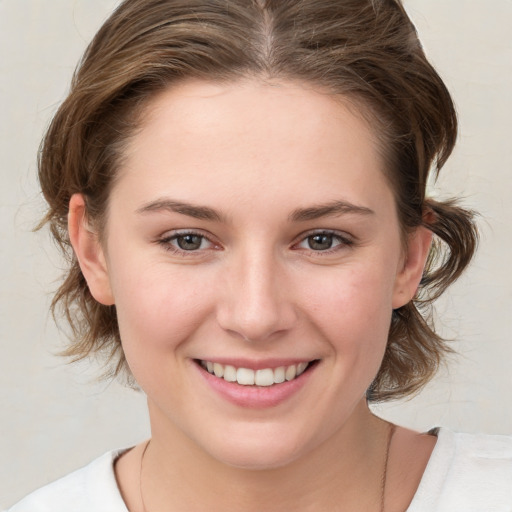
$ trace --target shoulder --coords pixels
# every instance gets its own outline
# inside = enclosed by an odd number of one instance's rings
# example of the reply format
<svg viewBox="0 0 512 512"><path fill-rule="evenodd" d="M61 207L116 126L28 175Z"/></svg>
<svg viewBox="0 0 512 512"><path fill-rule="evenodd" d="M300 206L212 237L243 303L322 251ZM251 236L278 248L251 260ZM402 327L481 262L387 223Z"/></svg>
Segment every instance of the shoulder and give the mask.
<svg viewBox="0 0 512 512"><path fill-rule="evenodd" d="M117 450L105 454L84 467L60 479L33 492L6 512L68 512L72 510L76 512L88 512L92 510L99 512L128 512L117 486L114 470L114 462L124 450Z"/></svg>
<svg viewBox="0 0 512 512"><path fill-rule="evenodd" d="M438 440L409 511L410 512L420 512L430 510L453 512L508 511L512 509L512 436L469 434L455 433L445 429L437 429Z"/></svg>
<svg viewBox="0 0 512 512"><path fill-rule="evenodd" d="M450 474L471 478L472 475L484 477L489 481L493 480L497 482L506 481L511 492L512 490L512 440L512 436L476 434L455 433L445 429L438 429L438 442L433 455L439 458L439 463L449 461L451 469Z"/></svg>

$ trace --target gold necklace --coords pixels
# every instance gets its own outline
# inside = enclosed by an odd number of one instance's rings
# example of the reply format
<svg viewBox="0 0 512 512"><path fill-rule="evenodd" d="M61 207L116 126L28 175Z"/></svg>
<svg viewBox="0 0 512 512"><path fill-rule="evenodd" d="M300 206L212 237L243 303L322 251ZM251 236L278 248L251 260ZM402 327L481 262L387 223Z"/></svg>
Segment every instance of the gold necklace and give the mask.
<svg viewBox="0 0 512 512"><path fill-rule="evenodd" d="M388 433L386 446L385 457L381 479L380 506L380 512L385 512L385 494L387 478L388 465L391 442L396 428L394 424L388 422ZM143 512L147 512L143 496L142 485L142 474L144 457L149 446L151 439L149 439L144 448L141 458L139 472L139 494Z"/></svg>

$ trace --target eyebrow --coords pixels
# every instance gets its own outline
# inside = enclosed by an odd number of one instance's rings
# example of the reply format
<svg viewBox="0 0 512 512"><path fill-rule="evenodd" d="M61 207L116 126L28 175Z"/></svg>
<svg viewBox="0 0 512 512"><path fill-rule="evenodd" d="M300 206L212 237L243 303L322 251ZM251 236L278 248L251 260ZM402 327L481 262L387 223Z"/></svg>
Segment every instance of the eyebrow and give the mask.
<svg viewBox="0 0 512 512"><path fill-rule="evenodd" d="M369 208L362 206L355 205L346 201L332 201L332 202L294 210L289 217L291 221L298 222L313 220L329 216L335 216L347 214L369 215L373 215L375 212Z"/></svg>
<svg viewBox="0 0 512 512"><path fill-rule="evenodd" d="M182 214L196 219L220 222L226 222L225 217L215 210L209 207L201 206L165 198L147 203L135 211L142 214L153 212L167 211ZM375 212L369 208L355 205L346 201L332 201L332 202L294 210L289 216L289 220L293 222L303 222L329 216L336 216L346 214L371 215Z"/></svg>
<svg viewBox="0 0 512 512"><path fill-rule="evenodd" d="M165 198L166 199L158 199L147 204L136 210L140 214L164 211L173 212L181 214L201 220L207 220L221 222L225 220L222 215L212 208L200 206Z"/></svg>

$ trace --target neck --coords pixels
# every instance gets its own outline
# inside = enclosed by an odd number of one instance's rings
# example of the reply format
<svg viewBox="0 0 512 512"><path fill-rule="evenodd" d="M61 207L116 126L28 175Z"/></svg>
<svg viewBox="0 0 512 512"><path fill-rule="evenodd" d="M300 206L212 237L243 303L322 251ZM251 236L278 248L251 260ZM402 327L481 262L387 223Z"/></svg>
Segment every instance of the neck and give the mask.
<svg viewBox="0 0 512 512"><path fill-rule="evenodd" d="M214 458L181 432L176 426L159 417L159 411L150 405L150 414L152 421L152 441L144 457L143 490L147 511L166 509L171 502L177 510L214 510L274 511L291 510L300 511L341 509L346 510L379 510L387 441L389 430L386 424L372 415L362 400L345 426L322 443L304 454L279 467L251 469L230 466Z"/></svg>

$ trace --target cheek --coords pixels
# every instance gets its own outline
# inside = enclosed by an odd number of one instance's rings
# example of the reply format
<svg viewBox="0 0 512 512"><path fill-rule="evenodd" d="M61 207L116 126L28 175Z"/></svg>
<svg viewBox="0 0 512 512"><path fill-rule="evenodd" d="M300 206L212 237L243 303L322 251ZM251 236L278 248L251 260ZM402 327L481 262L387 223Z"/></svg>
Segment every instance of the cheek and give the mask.
<svg viewBox="0 0 512 512"><path fill-rule="evenodd" d="M112 279L120 332L124 350L131 366L133 360L148 357L152 354L158 355L170 349L174 350L204 322L211 310L212 299L210 287L205 287L202 273L192 268L173 268L168 265L146 265L124 260L123 265L118 265Z"/></svg>
<svg viewBox="0 0 512 512"><path fill-rule="evenodd" d="M387 340L391 318L392 308L393 279L386 270L386 265L369 265L356 264L325 277L322 286L311 287L308 292L309 310L315 318L315 323L322 331L325 338L329 340L340 356L351 359L362 357L368 358L372 354L383 354Z"/></svg>

